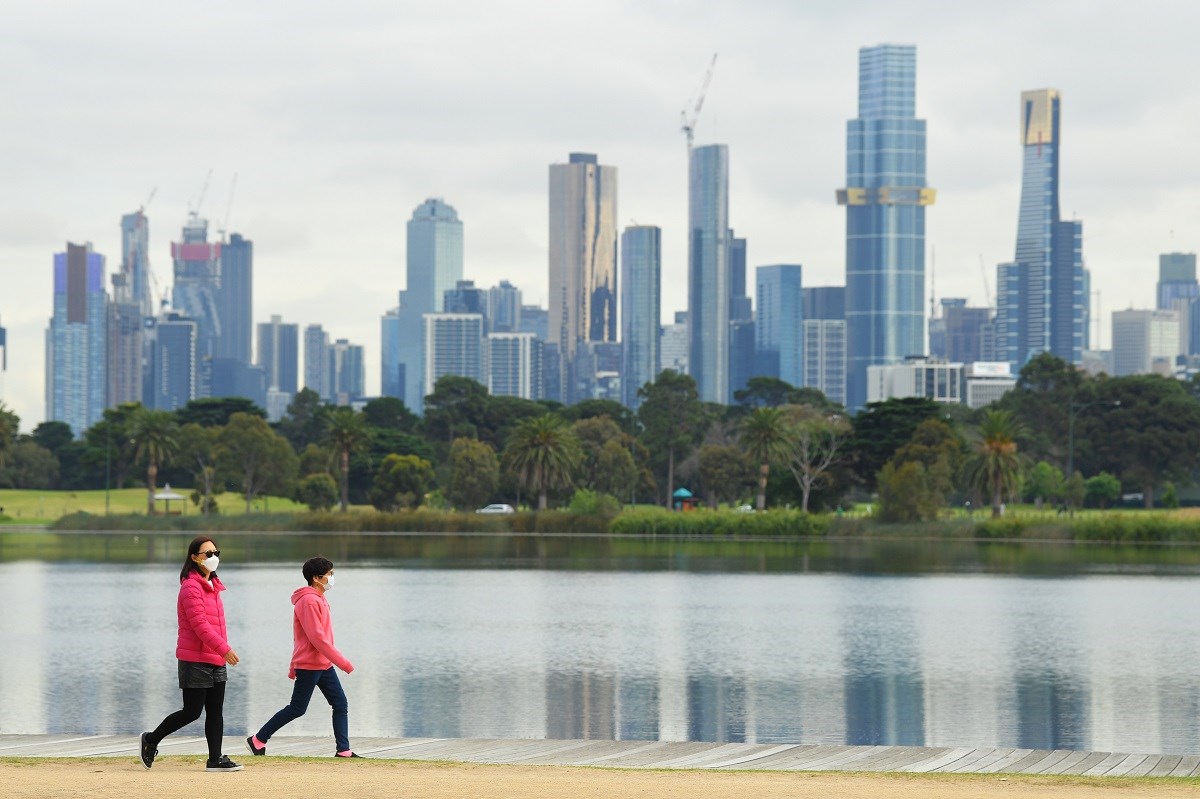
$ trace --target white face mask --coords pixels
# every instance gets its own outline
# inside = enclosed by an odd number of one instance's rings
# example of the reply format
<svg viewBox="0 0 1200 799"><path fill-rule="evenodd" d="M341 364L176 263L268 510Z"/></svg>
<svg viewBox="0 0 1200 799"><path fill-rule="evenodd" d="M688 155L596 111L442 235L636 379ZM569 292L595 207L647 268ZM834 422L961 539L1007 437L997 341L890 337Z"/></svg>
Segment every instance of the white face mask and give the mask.
<svg viewBox="0 0 1200 799"><path fill-rule="evenodd" d="M324 586L324 590L328 590L334 587L334 578L335 576L331 574L326 579Z"/></svg>
<svg viewBox="0 0 1200 799"><path fill-rule="evenodd" d="M211 573L215 571L219 564L219 558L216 556L212 556L205 559L203 562L204 567Z"/></svg>

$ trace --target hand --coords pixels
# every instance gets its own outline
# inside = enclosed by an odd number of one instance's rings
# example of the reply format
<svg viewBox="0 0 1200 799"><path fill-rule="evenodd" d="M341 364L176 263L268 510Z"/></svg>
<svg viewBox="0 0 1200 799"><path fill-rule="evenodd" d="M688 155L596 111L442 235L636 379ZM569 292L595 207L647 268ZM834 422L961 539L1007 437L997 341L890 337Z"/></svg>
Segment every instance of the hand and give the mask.
<svg viewBox="0 0 1200 799"><path fill-rule="evenodd" d="M239 658L236 652L231 648L224 656L225 662L230 665L235 665L239 663Z"/></svg>
<svg viewBox="0 0 1200 799"><path fill-rule="evenodd" d="M354 671L354 667L352 663L347 662L347 668L344 670L346 674L350 674Z"/></svg>

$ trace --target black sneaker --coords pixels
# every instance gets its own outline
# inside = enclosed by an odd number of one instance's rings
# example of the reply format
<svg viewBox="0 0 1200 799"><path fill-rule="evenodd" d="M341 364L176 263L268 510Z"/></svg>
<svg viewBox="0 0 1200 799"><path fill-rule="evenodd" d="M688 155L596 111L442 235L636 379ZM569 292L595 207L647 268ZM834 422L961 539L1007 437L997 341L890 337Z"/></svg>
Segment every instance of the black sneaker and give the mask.
<svg viewBox="0 0 1200 799"><path fill-rule="evenodd" d="M243 767L229 759L228 756L222 755L217 761L207 760L206 772L233 772L242 770Z"/></svg>
<svg viewBox="0 0 1200 799"><path fill-rule="evenodd" d="M362 758L359 754L352 752L344 755L339 753L335 753L335 757L338 758L348 759L353 758Z"/></svg>
<svg viewBox="0 0 1200 799"><path fill-rule="evenodd" d="M145 732L140 735L140 761L144 768L148 770L152 767L155 758L158 753L157 749L150 746L148 738L151 733Z"/></svg>
<svg viewBox="0 0 1200 799"><path fill-rule="evenodd" d="M266 753L266 747L264 746L260 748L254 745L254 736L250 736L245 739L248 748L252 755L259 756L264 756Z"/></svg>

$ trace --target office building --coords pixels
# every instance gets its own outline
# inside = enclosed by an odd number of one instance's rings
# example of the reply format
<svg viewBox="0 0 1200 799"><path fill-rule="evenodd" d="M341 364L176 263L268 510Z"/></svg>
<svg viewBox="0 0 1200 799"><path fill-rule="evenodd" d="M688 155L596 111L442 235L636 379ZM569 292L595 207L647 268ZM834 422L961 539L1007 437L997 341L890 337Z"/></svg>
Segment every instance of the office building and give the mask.
<svg viewBox="0 0 1200 799"><path fill-rule="evenodd" d="M587 399L606 399L621 403L623 399L621 388L622 346L617 342L581 342L577 350L571 373L574 381L571 390L576 402Z"/></svg>
<svg viewBox="0 0 1200 799"><path fill-rule="evenodd" d="M485 385L487 381L484 360L484 317L480 314L437 313L424 315L424 345L425 359L424 370L431 392L438 378L447 375L466 377Z"/></svg>
<svg viewBox="0 0 1200 799"><path fill-rule="evenodd" d="M623 231L621 239L620 311L622 356L623 402L627 407L636 408L639 403L637 392L645 384L654 380L660 370L661 240L661 228L652 226L630 226Z"/></svg>
<svg viewBox="0 0 1200 799"><path fill-rule="evenodd" d="M965 403L972 409L983 408L999 400L1009 391L1016 387L1018 378L1012 371L1011 365L1007 362L996 362L978 361L966 365L965 373L966 391Z"/></svg>
<svg viewBox="0 0 1200 799"><path fill-rule="evenodd" d="M220 332L216 342L215 358L232 360L247 365L252 363L253 330L252 315L253 287L253 243L235 232L220 247L220 283L217 297Z"/></svg>
<svg viewBox="0 0 1200 799"><path fill-rule="evenodd" d="M520 332L521 325L522 297L521 291L507 280L502 280L499 284L488 289L488 302L486 314L489 321L489 329L494 332Z"/></svg>
<svg viewBox="0 0 1200 799"><path fill-rule="evenodd" d="M689 336L688 313L684 312L675 312L673 324L663 326L660 341L660 371L669 369L681 374L689 374L688 363L690 341Z"/></svg>
<svg viewBox="0 0 1200 799"><path fill-rule="evenodd" d="M803 380L799 386L820 390L829 400L845 405L846 400L846 322L841 319L804 319L802 323L803 331Z"/></svg>
<svg viewBox="0 0 1200 799"><path fill-rule="evenodd" d="M1174 310L1180 314L1180 338L1179 355L1189 355L1200 352L1200 330L1193 330L1200 327L1200 285L1196 277L1196 254L1179 252L1159 255L1159 280L1157 286L1157 308L1161 310Z"/></svg>
<svg viewBox="0 0 1200 799"><path fill-rule="evenodd" d="M1023 156L1023 172L1015 260L998 266L995 330L997 359L1020 365L1041 352L1047 352L1076 365L1089 345L1088 336L1090 293L1089 280L1082 259L1082 222L1061 220L1059 208L1059 165L1061 146L1061 100L1058 90L1044 89L1021 93L1020 133Z"/></svg>
<svg viewBox="0 0 1200 799"><path fill-rule="evenodd" d="M965 298L943 298L940 303L940 315L930 320L929 355L933 358L968 364L980 361L991 361L995 358L991 341L993 312L990 308L968 307Z"/></svg>
<svg viewBox="0 0 1200 799"><path fill-rule="evenodd" d="M904 363L888 365L875 365L868 367L867 403L880 402L895 398L927 398L941 403L956 404L963 403L965 395L964 364L932 360L922 357L907 358Z"/></svg>
<svg viewBox="0 0 1200 799"><path fill-rule="evenodd" d="M845 286L822 286L820 287L806 287L802 288L803 296L802 318L806 320L845 320Z"/></svg>
<svg viewBox="0 0 1200 799"><path fill-rule="evenodd" d="M804 369L802 265L785 265L761 266L756 269L757 298L757 315L755 328L759 373L765 376L777 377L793 386L803 386L805 377Z"/></svg>
<svg viewBox="0 0 1200 799"><path fill-rule="evenodd" d="M489 326L489 291L475 287L474 280L458 280L454 288L445 291L443 302L443 311L447 313L466 313L479 314L484 317L485 331Z"/></svg>
<svg viewBox="0 0 1200 799"><path fill-rule="evenodd" d="M381 395L404 400L406 387L406 365L401 358L401 310L399 306L385 313L381 320Z"/></svg>
<svg viewBox="0 0 1200 799"><path fill-rule="evenodd" d="M837 195L838 203L846 207L846 294L848 407L856 411L866 399L867 366L902 363L906 357L924 354L925 209L935 201L935 192L926 183L926 122L915 115L916 47L886 44L859 50L858 117L847 124L847 184Z"/></svg>
<svg viewBox="0 0 1200 799"><path fill-rule="evenodd" d="M334 381L329 364L329 335L320 325L311 324L305 328L304 339L304 387L313 390L324 400L328 402L334 399Z"/></svg>
<svg viewBox="0 0 1200 799"><path fill-rule="evenodd" d="M543 342L548 342L549 318L548 310L536 305L522 305L517 332L527 332L532 333Z"/></svg>
<svg viewBox="0 0 1200 799"><path fill-rule="evenodd" d="M53 312L46 335L46 419L67 423L77 437L101 418L107 400L107 296L104 289L105 257L94 252L90 243L79 245L68 243L66 251L53 256Z"/></svg>
<svg viewBox="0 0 1200 799"><path fill-rule="evenodd" d="M299 340L299 325L292 323L283 323L280 316L272 315L269 322L259 324L257 328L257 365L263 369L267 389L294 395L298 389Z"/></svg>
<svg viewBox="0 0 1200 799"><path fill-rule="evenodd" d="M513 396L533 400L541 398L544 377L542 373L542 342L530 333L494 332L487 335L488 356L487 360L488 390L493 396Z"/></svg>
<svg viewBox="0 0 1200 799"><path fill-rule="evenodd" d="M166 312L151 321L152 329L148 377L145 393L147 406L158 410L173 411L184 406L190 401L198 397L198 356L199 324L194 320L175 312Z"/></svg>
<svg viewBox="0 0 1200 799"><path fill-rule="evenodd" d="M1173 374L1175 359L1178 354L1179 332L1179 316L1177 312L1166 310L1132 310L1117 311L1112 314L1112 337L1113 377L1155 373L1169 376Z"/></svg>
<svg viewBox="0 0 1200 799"><path fill-rule="evenodd" d="M145 302L139 301L137 285L139 280L146 282L146 248L148 244L148 226L144 214L123 215L121 222L123 252L120 268L111 275L112 297L108 307L106 356L107 381L106 407L142 401L145 353L144 320L149 314L144 311L149 305L149 294L146 286Z"/></svg>
<svg viewBox="0 0 1200 799"><path fill-rule="evenodd" d="M729 230L730 251L730 322L753 320L753 303L747 292L747 256L748 250L746 238L737 238L732 230Z"/></svg>
<svg viewBox="0 0 1200 799"><path fill-rule="evenodd" d="M729 341L730 355L729 373L731 397L748 386L749 380L758 375L756 323L753 318L731 320Z"/></svg>
<svg viewBox="0 0 1200 799"><path fill-rule="evenodd" d="M221 244L207 241L208 221L191 212L182 231L182 241L171 243L174 274L172 293L172 307L175 312L196 321L199 383L196 387L199 396L208 396L208 386L203 374L205 361L209 363L217 353L217 342L222 334L219 298L220 290Z"/></svg>
<svg viewBox="0 0 1200 799"><path fill-rule="evenodd" d="M730 273L730 239L728 190L729 160L728 146L716 144L693 148L689 154L688 304L689 344L688 366L703 401L725 403L731 402L729 373L730 295L732 284Z"/></svg>
<svg viewBox="0 0 1200 799"><path fill-rule="evenodd" d="M549 168L549 297L548 342L558 346L561 363L562 397L569 404L576 400L571 387L577 383L575 356L581 342L617 342L617 167L600 165L595 154L571 153L566 164L552 164Z"/></svg>
<svg viewBox="0 0 1200 799"><path fill-rule="evenodd" d="M332 385L332 399L338 406L347 406L365 396L365 370L364 351L362 346L351 344L347 339L336 339L327 349L327 372L330 376Z"/></svg>

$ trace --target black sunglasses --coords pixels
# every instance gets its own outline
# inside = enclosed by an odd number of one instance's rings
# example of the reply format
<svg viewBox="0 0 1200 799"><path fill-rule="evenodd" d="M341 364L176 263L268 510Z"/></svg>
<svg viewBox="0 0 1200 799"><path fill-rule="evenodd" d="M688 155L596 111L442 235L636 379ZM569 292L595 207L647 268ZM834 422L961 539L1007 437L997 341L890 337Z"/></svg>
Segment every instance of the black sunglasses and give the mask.
<svg viewBox="0 0 1200 799"><path fill-rule="evenodd" d="M220 550L209 550L197 553L206 557L220 556L221 552Z"/></svg>

